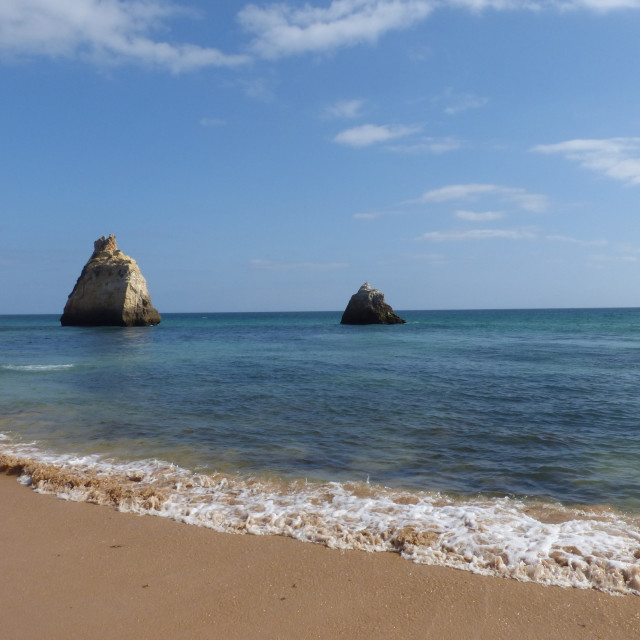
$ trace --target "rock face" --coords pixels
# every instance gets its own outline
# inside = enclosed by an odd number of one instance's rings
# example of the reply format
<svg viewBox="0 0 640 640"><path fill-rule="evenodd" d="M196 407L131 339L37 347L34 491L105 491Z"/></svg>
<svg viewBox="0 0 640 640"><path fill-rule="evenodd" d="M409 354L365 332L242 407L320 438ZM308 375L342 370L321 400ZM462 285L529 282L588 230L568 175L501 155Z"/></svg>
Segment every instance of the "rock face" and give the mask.
<svg viewBox="0 0 640 640"><path fill-rule="evenodd" d="M111 234L107 237L102 237L95 241L93 254L84 267L68 299L60 320L63 326L144 326L155 325L161 322L161 316L152 305L146 282L135 260L123 254L117 247L115 235Z"/></svg>
<svg viewBox="0 0 640 640"><path fill-rule="evenodd" d="M357 293L352 296L342 317L341 324L363 325L366 324L392 324L405 323L406 321L395 314L390 306L385 302L383 293L376 289L372 289L368 283L364 283L360 288Z"/></svg>

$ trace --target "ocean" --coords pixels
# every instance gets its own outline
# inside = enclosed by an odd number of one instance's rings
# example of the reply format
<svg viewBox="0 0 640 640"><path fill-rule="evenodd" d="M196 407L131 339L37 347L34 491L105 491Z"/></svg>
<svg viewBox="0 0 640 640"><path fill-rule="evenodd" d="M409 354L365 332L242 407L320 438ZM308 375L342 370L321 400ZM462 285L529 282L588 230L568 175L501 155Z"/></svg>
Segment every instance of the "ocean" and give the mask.
<svg viewBox="0 0 640 640"><path fill-rule="evenodd" d="M398 311L408 324L388 326L342 326L340 312L164 314L160 326L143 328L62 328L57 315L0 316L0 469L15 473L35 489L65 498L113 505L121 510L163 516L225 532L286 536L335 548L398 552L408 560L552 585L595 588L614 593L640 593L640 309L581 309L577 310Z"/></svg>

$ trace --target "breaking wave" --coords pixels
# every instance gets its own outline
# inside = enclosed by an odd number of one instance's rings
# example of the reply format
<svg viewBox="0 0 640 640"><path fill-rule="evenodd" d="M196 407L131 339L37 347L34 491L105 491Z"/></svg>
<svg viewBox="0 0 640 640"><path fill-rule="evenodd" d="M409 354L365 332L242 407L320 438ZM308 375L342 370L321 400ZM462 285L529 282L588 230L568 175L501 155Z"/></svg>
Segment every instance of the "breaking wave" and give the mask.
<svg viewBox="0 0 640 640"><path fill-rule="evenodd" d="M203 475L156 460L120 463L94 456L77 457L44 453L34 446L13 444L0 434L0 471L19 476L20 481L41 493L49 493L65 499L113 506L121 511L157 515L223 532L262 535L284 535L298 540L323 544L330 548L398 552L408 560L419 563L452 567L478 573L565 587L592 588L611 593L640 595L640 532L638 518L626 516L607 507L568 508L561 505L504 498L455 498L437 493L398 490L362 483L312 483L304 481L284 482L278 480L221 474Z"/></svg>
<svg viewBox="0 0 640 640"><path fill-rule="evenodd" d="M72 364L47 364L49 365L41 364L19 365L13 364L0 364L0 369L14 371L37 372L55 371L60 370L70 369L75 366Z"/></svg>

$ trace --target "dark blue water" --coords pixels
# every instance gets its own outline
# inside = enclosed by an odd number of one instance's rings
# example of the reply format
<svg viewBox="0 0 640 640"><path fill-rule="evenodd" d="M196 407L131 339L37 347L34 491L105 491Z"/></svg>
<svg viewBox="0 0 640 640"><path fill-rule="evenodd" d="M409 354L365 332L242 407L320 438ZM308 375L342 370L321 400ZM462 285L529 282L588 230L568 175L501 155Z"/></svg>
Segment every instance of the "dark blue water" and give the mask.
<svg viewBox="0 0 640 640"><path fill-rule="evenodd" d="M453 493L522 496L556 499L566 504L607 504L640 513L640 310L634 309L575 310L403 312L407 325L354 327L339 325L340 313L214 314L165 314L162 325L151 328L61 328L57 316L0 316L0 432L19 443L34 442L41 450L63 453L98 453L122 460L157 458L191 469L319 480L366 480L379 485Z"/></svg>

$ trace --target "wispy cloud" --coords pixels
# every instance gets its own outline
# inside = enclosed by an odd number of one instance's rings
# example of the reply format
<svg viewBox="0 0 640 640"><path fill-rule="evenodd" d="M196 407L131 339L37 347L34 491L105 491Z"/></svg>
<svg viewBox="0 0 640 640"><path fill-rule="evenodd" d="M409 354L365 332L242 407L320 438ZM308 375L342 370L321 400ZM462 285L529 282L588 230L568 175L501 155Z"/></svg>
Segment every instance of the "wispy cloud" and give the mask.
<svg viewBox="0 0 640 640"><path fill-rule="evenodd" d="M238 17L245 29L254 35L252 50L261 56L272 59L288 55L307 52L324 52L345 46L374 41L389 31L407 28L425 19L435 9L432 0L335 0L326 7L316 7L309 4L298 6L282 3L263 6L249 5L239 12Z"/></svg>
<svg viewBox="0 0 640 640"><path fill-rule="evenodd" d="M442 254L436 253L410 253L405 256L407 260L414 262L423 262L435 265L447 263L446 257Z"/></svg>
<svg viewBox="0 0 640 640"><path fill-rule="evenodd" d="M437 9L454 7L473 12L511 10L583 10L602 13L618 10L640 9L640 0L451 0L447 4L434 0L333 0L326 6L288 2L277 2L264 5L250 4L238 11L237 19L252 39L248 46L249 54L227 54L214 47L161 40L156 34L170 32L170 19L198 16L174 0L0 0L0 56L36 56L77 58L105 65L137 63L164 69L177 73L212 67L232 67L245 64L256 56L269 59L312 52L322 53L363 43L373 43L389 32L412 28L425 20ZM459 94L444 110L450 115L482 106L487 99L470 94Z"/></svg>
<svg viewBox="0 0 640 640"><path fill-rule="evenodd" d="M449 241L483 240L496 239L510 239L514 240L527 239L534 239L538 236L532 228L521 228L519 229L482 229L460 230L440 231L428 232L416 238L418 240L425 240L438 242Z"/></svg>
<svg viewBox="0 0 640 640"><path fill-rule="evenodd" d="M471 183L467 184L451 185L428 191L417 199L410 201L410 203L435 203L449 201L474 201L484 196L492 196L498 199L515 205L527 211L538 212L544 211L548 206L548 199L545 195L528 193L523 189L490 184Z"/></svg>
<svg viewBox="0 0 640 640"><path fill-rule="evenodd" d="M270 103L275 100L275 94L273 86L274 82L272 78L268 77L255 77L247 79L243 79L239 81L239 84L243 89L246 95L261 102Z"/></svg>
<svg viewBox="0 0 640 640"><path fill-rule="evenodd" d="M479 108L487 104L488 100L487 98L481 98L469 96L466 96L458 102L445 108L444 113L448 115L454 115L466 111Z"/></svg>
<svg viewBox="0 0 640 640"><path fill-rule="evenodd" d="M1 0L0 5L0 53L12 56L76 57L108 65L131 63L143 64L166 69L176 73L208 67L232 67L248 62L249 56L225 54L215 48L189 44L164 42L152 37L152 32L165 28L168 19L187 12L171 2L163 0L13 0Z"/></svg>
<svg viewBox="0 0 640 640"><path fill-rule="evenodd" d="M559 242L578 245L583 246L603 246L608 244L608 240L586 240L575 238L570 236L558 235L547 235L544 239L555 242Z"/></svg>
<svg viewBox="0 0 640 640"><path fill-rule="evenodd" d="M529 10L533 11L546 10L568 11L575 10L589 10L601 13L624 9L640 9L640 0L451 0L451 4L474 11L480 11L489 9L496 10Z"/></svg>
<svg viewBox="0 0 640 640"><path fill-rule="evenodd" d="M499 211L493 211L477 212L465 210L459 210L454 213L454 216L460 219L470 221L492 221L506 217L506 213Z"/></svg>
<svg viewBox="0 0 640 640"><path fill-rule="evenodd" d="M601 13L622 9L640 9L640 0L565 0L567 1L558 0L557 5L562 9L586 9Z"/></svg>
<svg viewBox="0 0 640 640"><path fill-rule="evenodd" d="M250 262L251 266L258 269L283 271L295 270L318 271L323 271L347 268L349 263L339 262L284 262L260 259L252 259Z"/></svg>
<svg viewBox="0 0 640 640"><path fill-rule="evenodd" d="M620 138L596 139L576 139L549 145L536 145L531 151L549 154L560 154L586 168L632 185L640 184L640 138L634 137Z"/></svg>
<svg viewBox="0 0 640 640"><path fill-rule="evenodd" d="M416 126L396 125L383 125L366 124L343 131L334 137L335 142L348 146L359 148L411 135L419 131L420 127Z"/></svg>
<svg viewBox="0 0 640 640"><path fill-rule="evenodd" d="M472 93L455 93L452 88L447 88L442 94L434 99L434 102L444 104L443 112L448 115L455 115L466 111L480 108L484 106L488 103L488 98L476 95Z"/></svg>
<svg viewBox="0 0 640 640"><path fill-rule="evenodd" d="M638 258L635 256L615 256L605 255L599 254L601 255L593 255L589 257L590 261L597 264L610 263L634 263L638 261Z"/></svg>
<svg viewBox="0 0 640 640"><path fill-rule="evenodd" d="M200 124L205 127L215 127L224 126L226 123L226 121L220 118L205 117L200 119Z"/></svg>
<svg viewBox="0 0 640 640"><path fill-rule="evenodd" d="M417 199L405 201L396 205L403 208L407 205L453 201L474 201L483 197L491 196L496 199L518 207L524 210L538 213L545 210L549 204L545 195L527 193L524 189L507 187L497 185L472 183L460 185L451 185L428 191ZM500 210L473 211L466 209L458 209L452 213L456 218L471 222L490 222L507 217L507 213ZM356 213L353 218L363 220L373 220L390 215L402 215L407 210L386 210L382 209L377 211ZM482 235L493 231L458 231L445 232L447 238L459 233ZM439 232L433 232L430 239L445 239L438 238ZM504 232L498 230L493 232L500 234Z"/></svg>
<svg viewBox="0 0 640 640"><path fill-rule="evenodd" d="M398 211L388 210L390 211L382 211L368 212L356 213L351 216L355 219L364 220L371 220L378 219L384 216L400 215L402 213Z"/></svg>
<svg viewBox="0 0 640 640"><path fill-rule="evenodd" d="M424 137L412 143L394 145L389 148L392 151L410 154L419 154L428 153L437 155L457 150L461 148L462 144L459 140L450 137L442 138L436 138Z"/></svg>
<svg viewBox="0 0 640 640"><path fill-rule="evenodd" d="M324 110L323 114L325 118L346 119L355 118L359 116L366 101L359 99L353 99L351 100L343 100L327 106Z"/></svg>
<svg viewBox="0 0 640 640"><path fill-rule="evenodd" d="M499 11L523 10L528 11L553 10L559 11L586 10L602 13L624 9L640 9L640 0L451 0L447 3L440 3L435 0L334 0L327 6L316 6L306 3L302 6L283 2L261 6L254 4L248 5L239 12L238 17L241 24L253 37L251 49L257 56L273 59L289 55L313 52L328 52L343 47L375 42L388 32L410 28L425 20L437 9L454 7L474 12L490 10ZM468 109L483 106L487 99L469 94L461 94L457 102L452 102L445 111L452 115Z"/></svg>

